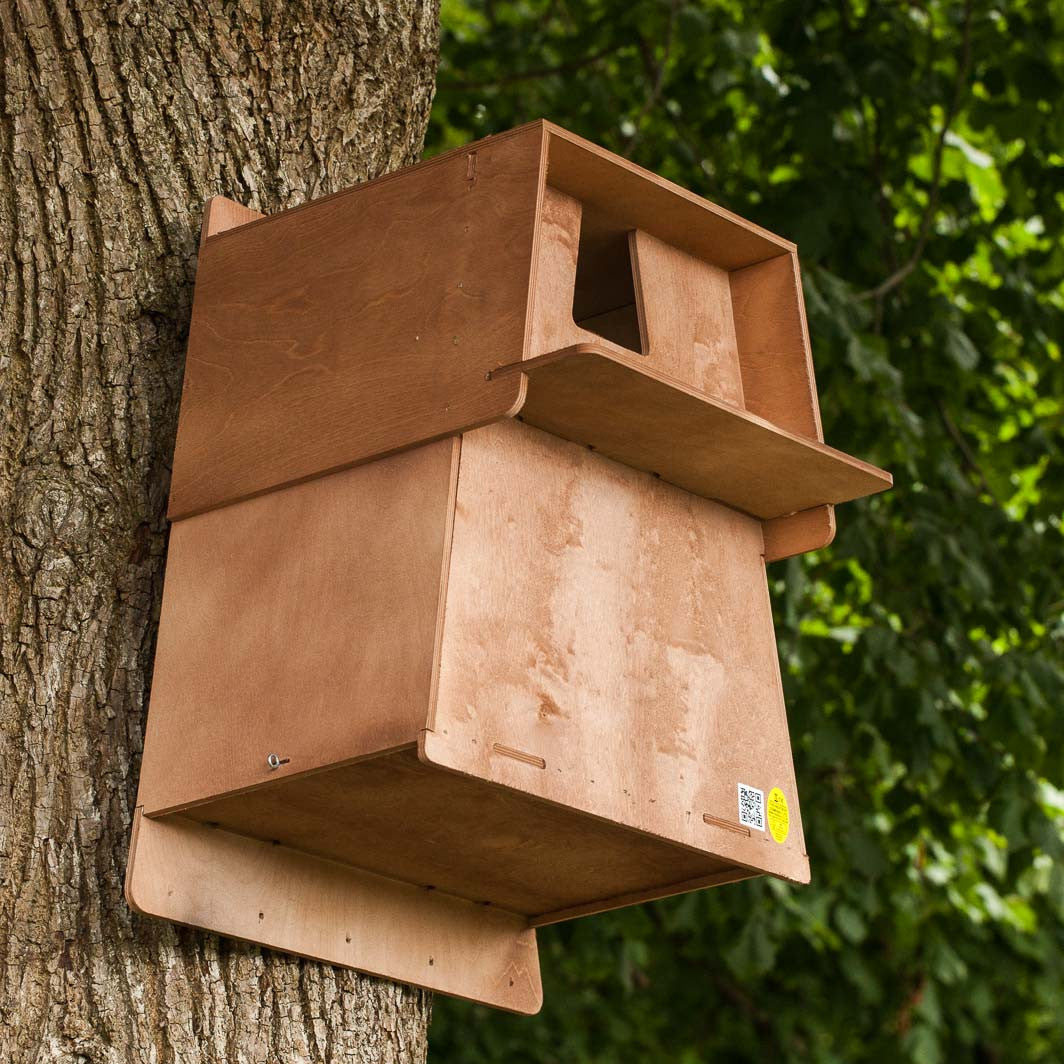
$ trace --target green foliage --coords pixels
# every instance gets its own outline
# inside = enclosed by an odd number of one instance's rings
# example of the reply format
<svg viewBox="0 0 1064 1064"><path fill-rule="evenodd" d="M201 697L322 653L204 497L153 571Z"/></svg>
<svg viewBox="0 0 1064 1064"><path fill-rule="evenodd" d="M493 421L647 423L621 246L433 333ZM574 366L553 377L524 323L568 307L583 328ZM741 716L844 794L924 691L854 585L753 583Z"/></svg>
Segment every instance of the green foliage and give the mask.
<svg viewBox="0 0 1064 1064"><path fill-rule="evenodd" d="M1064 4L859 0L589 0L444 0L442 60L429 149L433 152L544 115L798 242L827 440L895 472L893 493L841 509L834 547L772 570L780 647L814 884L804 889L761 879L541 932L547 1006L531 1021L438 999L433 1034L435 1059L473 1062L802 1061L1059 1061L1064 1059L1064 591L1062 433L1064 422Z"/></svg>

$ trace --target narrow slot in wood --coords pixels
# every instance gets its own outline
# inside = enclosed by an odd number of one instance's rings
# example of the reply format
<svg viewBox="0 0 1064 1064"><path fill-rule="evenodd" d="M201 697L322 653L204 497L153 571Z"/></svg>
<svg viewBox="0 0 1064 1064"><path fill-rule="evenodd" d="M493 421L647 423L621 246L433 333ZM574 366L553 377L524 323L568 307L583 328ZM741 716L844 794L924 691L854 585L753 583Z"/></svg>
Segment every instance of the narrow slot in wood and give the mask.
<svg viewBox="0 0 1064 1064"><path fill-rule="evenodd" d="M722 818L714 816L708 813L703 813L702 818L707 825L715 826L727 830L749 837L751 833L749 828Z"/></svg>
<svg viewBox="0 0 1064 1064"><path fill-rule="evenodd" d="M526 764L542 769L546 769L546 762L544 758L510 747L494 742L493 747L494 752L500 755L505 756Z"/></svg>

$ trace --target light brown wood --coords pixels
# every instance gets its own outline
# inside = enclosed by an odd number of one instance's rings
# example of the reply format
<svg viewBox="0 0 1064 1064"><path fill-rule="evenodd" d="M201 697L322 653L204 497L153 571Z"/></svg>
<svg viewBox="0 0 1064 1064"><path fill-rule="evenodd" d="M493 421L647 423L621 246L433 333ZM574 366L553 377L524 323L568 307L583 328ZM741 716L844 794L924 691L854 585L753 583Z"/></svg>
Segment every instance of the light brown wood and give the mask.
<svg viewBox="0 0 1064 1064"><path fill-rule="evenodd" d="M823 439L797 259L796 254L788 253L733 272L730 276L735 328L746 408L787 431L816 440Z"/></svg>
<svg viewBox="0 0 1064 1064"><path fill-rule="evenodd" d="M526 920L547 923L769 872L804 883L808 876L765 584L761 523L517 422L509 421L372 463L177 523L143 787L158 811L183 812L142 823L140 833L165 823L154 859L134 847L131 898L145 912L520 1010L534 1006L444 972L424 972L424 958L485 949L467 914L491 913L510 937ZM738 826L738 783L787 793L793 826L784 845ZM374 645L385 672L361 671L344 657L347 643ZM382 957L370 926L401 919L405 930ZM297 611L305 599L332 624L310 634ZM336 938L353 911L364 921L350 950ZM267 745L291 760L272 772L261 758ZM250 618L271 618L272 634L264 641ZM198 671L167 666L199 655ZM435 713L427 716L435 657ZM167 701L167 690L185 684L185 697ZM188 619L172 605L188 596Z"/></svg>
<svg viewBox="0 0 1064 1064"><path fill-rule="evenodd" d="M178 522L172 531L138 803L152 814L415 741L427 715L457 465L458 441L446 440ZM266 761L271 752L286 763L272 770Z"/></svg>
<svg viewBox="0 0 1064 1064"><path fill-rule="evenodd" d="M542 123L547 137L548 168L546 177L551 186L582 201L585 211L591 206L611 214L619 226L626 230L641 229L690 254L729 271L738 269L795 249L790 242L554 124Z"/></svg>
<svg viewBox="0 0 1064 1064"><path fill-rule="evenodd" d="M620 908L732 883L755 877L760 873L735 866L726 868L710 875L674 884L665 891L637 892L616 896L586 904L542 914L529 920L530 926L536 928Z"/></svg>
<svg viewBox="0 0 1064 1064"><path fill-rule="evenodd" d="M748 392L746 407L775 424L810 439L823 440L819 408L797 257L793 252L732 272L730 282L743 383ZM825 547L835 536L835 514L829 505L766 522L766 560L771 561Z"/></svg>
<svg viewBox="0 0 1064 1064"><path fill-rule="evenodd" d="M269 842L273 841L348 865L516 913L537 915L586 904L608 909L610 899L639 891L649 898L674 892L674 884L728 873L733 877L752 874L706 853L589 816L578 810L541 801L531 795L420 762L414 748L291 780L196 807L185 815Z"/></svg>
<svg viewBox="0 0 1064 1064"><path fill-rule="evenodd" d="M594 214L584 216L581 202L548 186L543 191L543 204L539 227L530 339L525 358L531 358L582 341L594 342L602 337L634 353L641 353L645 346L636 301L635 280L628 248L628 232L611 228L608 220Z"/></svg>
<svg viewBox="0 0 1064 1064"><path fill-rule="evenodd" d="M498 370L496 376L519 371L529 375L528 393L519 415L525 421L571 441L587 445L616 460L658 476L703 497L714 499L762 519L779 517L826 503L839 503L887 489L892 484L891 474L813 440L780 429L759 417L688 388L639 364L639 358L599 340Z"/></svg>
<svg viewBox="0 0 1064 1064"><path fill-rule="evenodd" d="M213 196L205 205L201 228L201 248L208 238L265 217L262 213L254 210L223 196Z"/></svg>
<svg viewBox="0 0 1064 1064"><path fill-rule="evenodd" d="M426 760L699 850L722 860L800 881L808 879L766 583L760 522L519 423L508 422L469 433L463 439L437 702L422 748ZM704 820L703 813L738 825L737 784L784 790L792 809L792 834L783 846L758 831L751 838ZM497 744L544 760L545 767L500 755Z"/></svg>
<svg viewBox="0 0 1064 1064"><path fill-rule="evenodd" d="M809 881L764 563L825 545L834 533L833 504L888 488L891 475L824 445L794 246L547 123L538 123L270 219L222 198L207 205L172 497L173 529L129 883L132 901L146 912L515 1009L539 1007L538 968L528 923L543 924L765 873ZM740 821L739 789L783 794L791 827L785 837Z"/></svg>
<svg viewBox="0 0 1064 1064"><path fill-rule="evenodd" d="M820 549L830 544L834 538L836 529L834 509L830 504L801 511L794 514L769 520L762 523L766 562L776 561L813 550Z"/></svg>
<svg viewBox="0 0 1064 1064"><path fill-rule="evenodd" d="M532 355L541 354L591 337L575 322L573 309L582 209L579 201L548 186L543 191L542 212L538 223L537 260L528 353Z"/></svg>
<svg viewBox="0 0 1064 1064"><path fill-rule="evenodd" d="M179 518L508 415L521 401L521 380L487 380L492 366L523 357L542 144L542 130L532 126L301 207L208 238L200 254L170 501L170 518Z"/></svg>
<svg viewBox="0 0 1064 1064"><path fill-rule="evenodd" d="M644 354L630 367L681 383L747 409L795 435L820 440L819 417L794 245L549 124L538 122L346 192L267 219L223 199L209 206L199 270L171 501L171 517L185 516L516 414L524 401L525 378L492 371L588 341L614 352ZM682 481L692 492L701 490L696 476Z"/></svg>
<svg viewBox="0 0 1064 1064"><path fill-rule="evenodd" d="M640 318L644 321L647 363L658 372L738 407L743 407L743 392L732 307L728 272L676 248L641 230L631 232L631 258L634 266Z"/></svg>
<svg viewBox="0 0 1064 1064"><path fill-rule="evenodd" d="M374 875L361 870L179 818L151 820L137 810L126 882L127 901L138 912L260 943L269 947L527 1014L538 1012L542 997L535 932L518 916Z"/></svg>

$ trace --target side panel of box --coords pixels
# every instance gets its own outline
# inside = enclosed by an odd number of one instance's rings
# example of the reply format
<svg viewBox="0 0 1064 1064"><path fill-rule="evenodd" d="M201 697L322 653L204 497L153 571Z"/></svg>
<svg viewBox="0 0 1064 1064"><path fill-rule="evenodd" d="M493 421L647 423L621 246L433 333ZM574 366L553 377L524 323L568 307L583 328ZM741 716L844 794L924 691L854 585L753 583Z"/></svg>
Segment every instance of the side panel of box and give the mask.
<svg viewBox="0 0 1064 1064"><path fill-rule="evenodd" d="M544 192L537 249L530 345L525 358L531 359L586 341L604 341L627 353L643 355L648 368L742 408L743 400L728 272L669 245L646 231L617 229L606 219L585 214L581 202L548 185Z"/></svg>
<svg viewBox="0 0 1064 1064"><path fill-rule="evenodd" d="M427 760L697 848L730 861L804 882L808 876L762 553L761 525L755 520L519 423L510 421L464 436L435 714L422 746ZM789 830L784 842L738 823L738 783L769 793L779 787L790 810Z"/></svg>
<svg viewBox="0 0 1064 1064"><path fill-rule="evenodd" d="M802 436L821 441L823 437L797 254L790 252L735 271L729 275L737 340L747 408L777 425ZM824 505L775 519L765 525L766 561L774 561L829 545L835 535L835 517L832 505Z"/></svg>
<svg viewBox="0 0 1064 1064"><path fill-rule="evenodd" d="M324 199L208 238L200 251L170 502L171 517L182 517L308 477L321 474L504 416L521 401L521 379L488 380L485 374L496 365L523 357L543 136L538 125L498 137Z"/></svg>
<svg viewBox="0 0 1064 1064"><path fill-rule="evenodd" d="M452 438L177 522L172 529L139 796L147 814L156 814L416 741L428 711L438 619L453 510L459 441ZM266 761L271 753L284 763L272 769Z"/></svg>

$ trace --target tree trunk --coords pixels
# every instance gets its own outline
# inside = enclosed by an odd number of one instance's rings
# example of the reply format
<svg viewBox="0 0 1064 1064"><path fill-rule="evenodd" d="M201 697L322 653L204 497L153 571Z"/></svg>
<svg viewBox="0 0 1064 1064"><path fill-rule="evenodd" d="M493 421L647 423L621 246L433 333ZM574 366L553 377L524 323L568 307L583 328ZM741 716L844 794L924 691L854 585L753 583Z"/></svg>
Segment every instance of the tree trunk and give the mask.
<svg viewBox="0 0 1064 1064"><path fill-rule="evenodd" d="M0 431L0 713L2 891L0 895L0 1060L6 1062L360 1062L424 1060L430 999L420 992L133 916L122 891L165 557L165 508L202 204L219 192L264 211L276 211L413 161L420 148L433 93L438 30L435 0L100 0L0 0L2 31L0 174L2 427Z"/></svg>

